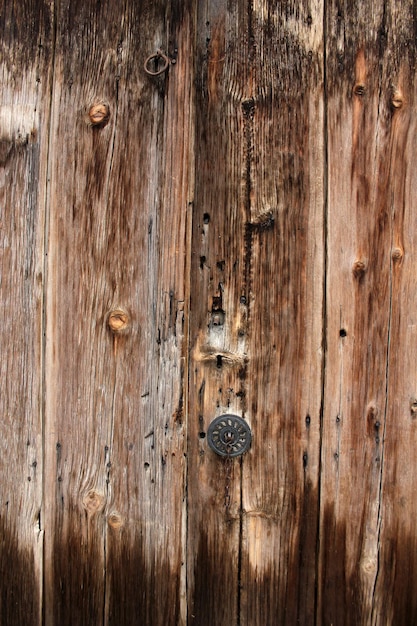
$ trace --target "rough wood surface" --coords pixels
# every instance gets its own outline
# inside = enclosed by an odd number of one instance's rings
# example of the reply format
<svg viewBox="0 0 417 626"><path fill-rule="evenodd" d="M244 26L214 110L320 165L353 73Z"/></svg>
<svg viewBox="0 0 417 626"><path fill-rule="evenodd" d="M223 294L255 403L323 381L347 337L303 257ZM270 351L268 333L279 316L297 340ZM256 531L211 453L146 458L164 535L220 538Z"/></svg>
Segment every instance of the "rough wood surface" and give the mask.
<svg viewBox="0 0 417 626"><path fill-rule="evenodd" d="M414 139L415 50L412 2L368 2L347 3L329 2L327 21L328 181L328 214L327 345L323 432L319 624L414 624L417 606L411 583L416 571L416 537L412 511L416 509L413 458L416 436L413 406L416 369L411 355L415 335L413 278L416 268L414 237L414 206L417 181L412 166Z"/></svg>
<svg viewBox="0 0 417 626"><path fill-rule="evenodd" d="M45 445L46 525L45 583L47 624L179 624L182 549L182 517L184 486L183 430L185 262L187 199L188 124L192 28L187 4L156 2L129 3L122 8L110 1L98 3L73 2L58 5L50 163L46 393L46 441ZM150 77L143 71L146 58L161 47L179 60L162 76Z"/></svg>
<svg viewBox="0 0 417 626"><path fill-rule="evenodd" d="M417 249L415 244L417 181L413 167L416 150L416 15L413 2L344 1L188 0L0 2L0 289L2 306L0 404L0 622L8 626L151 625L245 626L290 624L400 626L417 622L417 548L414 450L417 442L416 299ZM242 415L253 431L252 449L243 457L227 462L208 448L207 431L212 419L227 412ZM159 50L169 55L167 71L153 77L144 70L145 59ZM164 59L155 57L146 67L157 72Z"/></svg>
<svg viewBox="0 0 417 626"><path fill-rule="evenodd" d="M323 217L323 181L324 177L323 2L268 2L260 0L251 3L247 14L248 48L241 51L247 75L244 88L250 105L244 112L247 199L246 204L245 247L247 314L247 366L245 372L246 409L252 425L254 440L251 452L243 462L242 496L243 524L242 572L241 576L242 598L241 624L314 624L320 445L320 419L322 386L324 254ZM240 71L234 82L243 79Z"/></svg>
<svg viewBox="0 0 417 626"><path fill-rule="evenodd" d="M0 109L0 295L1 299L0 422L0 623L14 626L20 624L39 625L42 608L42 560L43 538L41 512L43 460L42 421L42 330L44 217L49 115L50 68L52 28L52 17L47 2L39 2L30 23L25 17L25 9L20 2L0 2L0 78L1 82Z"/></svg>
<svg viewBox="0 0 417 626"><path fill-rule="evenodd" d="M314 6L244 1L208 3L199 13L197 57L196 182L192 248L191 339L188 494L189 498L189 552L190 624L251 624L310 623L314 620L321 385L323 272L323 169L322 6L316 2ZM253 448L243 461L233 460L229 487L226 463L207 448L206 431L215 416L230 412L245 417L253 430ZM225 507L225 492L229 490L230 505Z"/></svg>

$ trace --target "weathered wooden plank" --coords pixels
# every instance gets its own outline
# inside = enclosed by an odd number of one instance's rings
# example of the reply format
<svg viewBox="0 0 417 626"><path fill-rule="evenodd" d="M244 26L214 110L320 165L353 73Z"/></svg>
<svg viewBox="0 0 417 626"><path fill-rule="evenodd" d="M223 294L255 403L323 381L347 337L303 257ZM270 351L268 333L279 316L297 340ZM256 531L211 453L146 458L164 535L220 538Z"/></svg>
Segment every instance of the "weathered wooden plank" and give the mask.
<svg viewBox="0 0 417 626"><path fill-rule="evenodd" d="M321 566L319 615L323 623L369 623L377 568L381 474L382 431L386 412L386 380L389 319L390 231L387 201L387 169L388 121L386 101L379 99L383 87L380 65L381 40L384 16L383 5L366 1L348 9L338 3L330 3L327 24L328 175L328 249L326 377L324 406L321 520Z"/></svg>
<svg viewBox="0 0 417 626"><path fill-rule="evenodd" d="M417 442L416 406L416 390L417 372L415 359L416 339L416 281L417 269L416 224L417 178L414 166L417 145L416 141L417 83L415 76L417 55L415 38L416 18L414 2L405 2L400 5L392 0L386 7L386 27L387 49L385 53L383 99L386 104L389 123L389 136L387 148L387 208L390 220L390 284L389 288L390 324L388 331L387 406L384 428L380 436L385 441L381 457L382 475L380 507L381 530L379 540L379 555L373 604L372 623L404 625L417 622L417 601L414 584L417 574L417 532L415 522L417 503L416 487L417 469L414 461Z"/></svg>
<svg viewBox="0 0 417 626"><path fill-rule="evenodd" d="M183 457L182 396L185 354L183 320L186 282L184 278L188 137L186 133L192 57L189 40L192 31L177 3L128 1L121 7L110 1L62 3L59 8L55 71L53 123L50 160L51 171L46 380L46 514L48 522L46 556L46 624L84 624L179 623L182 546ZM143 71L145 59L160 47L178 56L178 63L162 76L150 77ZM95 123L103 112L108 119Z"/></svg>
<svg viewBox="0 0 417 626"><path fill-rule="evenodd" d="M259 0L249 4L247 9L248 49L240 51L242 62L246 58L247 81L242 84L242 71L235 79L246 93L243 109L245 139L246 185L245 260L247 312L247 361L245 372L246 411L254 433L252 450L243 463L242 497L243 523L241 587L242 591L241 624L308 624L314 621L320 442L320 420L322 377L323 271L324 266L323 199L324 162L323 79L323 2L267 2Z"/></svg>
<svg viewBox="0 0 417 626"><path fill-rule="evenodd" d="M327 20L328 180L327 345L323 435L319 602L319 623L413 624L416 606L407 578L415 569L415 533L410 516L415 500L412 487L413 469L400 479L399 465L405 457L411 458L416 436L409 405L415 381L413 365L407 371L400 356L411 347L413 295L409 280L415 266L412 241L405 229L405 225L413 226L412 205L415 189L415 177L410 172L412 144L407 138L412 130L410 104L413 100L414 43L412 3L376 2L369 1L351 3L329 2ZM406 503L407 514L400 505Z"/></svg>
<svg viewBox="0 0 417 626"><path fill-rule="evenodd" d="M188 623L201 625L222 624L236 624L238 617L238 583L240 540L240 462L236 460L229 464L209 449L207 443L207 428L216 416L226 413L244 414L244 397L242 381L245 366L244 341L239 330L246 307L240 304L241 285L244 278L245 252L242 242L246 217L242 199L244 184L242 177L244 147L243 114L240 93L235 97L230 65L237 62L236 54L229 51L237 45L236 32L229 31L229 23L238 4L222 2L199 4L197 28L196 77L195 199L193 217L190 310L190 345L191 349L188 432L188 532L187 541Z"/></svg>
<svg viewBox="0 0 417 626"><path fill-rule="evenodd" d="M1 349L0 432L0 623L12 626L40 624L42 607L42 563L43 537L41 513L42 487L42 336L43 254L45 191L50 101L50 73L53 50L53 23L49 3L41 2L36 4L8 1L0 4L0 77L2 85L0 99L0 297L2 320L0 332Z"/></svg>
<svg viewBox="0 0 417 626"><path fill-rule="evenodd" d="M317 536L317 507L320 421L323 266L323 161L322 16L320 2L313 6L258 2L215 2L200 10L198 26L198 57L196 173L191 304L191 338L190 393L188 494L190 502L189 549L190 624L254 624L307 622L314 614L315 543ZM245 417L253 429L253 448L242 463L235 459L229 486L225 464L208 449L204 436L213 417L230 411ZM224 506L226 491L231 504Z"/></svg>
<svg viewBox="0 0 417 626"><path fill-rule="evenodd" d="M114 383L114 357L106 323L113 296L106 269L113 259L106 253L115 213L108 200L108 188L112 170L112 156L117 117L117 95L119 66L118 45L121 39L123 15L109 6L66 2L57 8L57 26L49 171L50 182L48 266L47 282L45 460L45 624L100 623L104 614L105 566L105 520L103 514L107 493L107 455L105 449L109 447ZM109 122L95 127L89 117L90 106L102 103L109 107Z"/></svg>
<svg viewBox="0 0 417 626"><path fill-rule="evenodd" d="M130 98L121 98L119 106L120 130L114 153L116 183L111 192L113 206L117 206L120 192L128 195L119 205L124 214L130 208L132 226L127 238L117 234L117 244L112 256L117 262L113 271L116 277L119 303L130 308L137 319L140 332L131 344L117 346L118 354L114 400L114 418L108 510L107 570L109 574L106 595L106 624L135 624L175 625L185 623L185 490L185 399L187 380L188 283L185 273L188 255L187 248L189 163L192 158L190 105L193 85L193 13L189 1L168 2L166 13L143 22L143 13L137 17L143 36L133 34L127 43L129 60L126 71L126 88L142 95L139 104L139 115L135 116ZM177 58L167 74L156 80L146 75L138 63L161 46ZM122 276L130 265L135 268L131 281ZM134 165L133 175L125 173L126 160Z"/></svg>

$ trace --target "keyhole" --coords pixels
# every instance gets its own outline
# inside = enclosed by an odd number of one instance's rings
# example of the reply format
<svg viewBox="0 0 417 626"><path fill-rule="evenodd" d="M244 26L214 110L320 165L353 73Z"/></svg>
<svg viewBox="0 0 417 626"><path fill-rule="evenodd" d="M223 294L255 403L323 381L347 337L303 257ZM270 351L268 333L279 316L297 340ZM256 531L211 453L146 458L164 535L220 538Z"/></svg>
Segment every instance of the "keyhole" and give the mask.
<svg viewBox="0 0 417 626"><path fill-rule="evenodd" d="M223 442L226 444L233 444L235 439L234 437L234 433L231 431L229 430L225 432L223 438Z"/></svg>

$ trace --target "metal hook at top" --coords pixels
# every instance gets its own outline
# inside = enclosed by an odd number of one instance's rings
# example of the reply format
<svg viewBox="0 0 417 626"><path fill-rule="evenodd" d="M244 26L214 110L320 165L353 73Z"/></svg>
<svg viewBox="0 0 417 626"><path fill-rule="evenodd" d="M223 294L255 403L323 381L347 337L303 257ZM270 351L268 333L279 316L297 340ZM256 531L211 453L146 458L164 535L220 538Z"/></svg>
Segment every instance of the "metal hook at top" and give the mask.
<svg viewBox="0 0 417 626"><path fill-rule="evenodd" d="M157 76L162 74L167 71L169 67L170 61L169 57L164 53L163 53L161 49L157 49L156 53L151 54L146 60L144 64L144 69L147 74L151 76ZM163 65L158 69L152 70L149 66L152 61L156 61L155 65L160 59L163 61Z"/></svg>

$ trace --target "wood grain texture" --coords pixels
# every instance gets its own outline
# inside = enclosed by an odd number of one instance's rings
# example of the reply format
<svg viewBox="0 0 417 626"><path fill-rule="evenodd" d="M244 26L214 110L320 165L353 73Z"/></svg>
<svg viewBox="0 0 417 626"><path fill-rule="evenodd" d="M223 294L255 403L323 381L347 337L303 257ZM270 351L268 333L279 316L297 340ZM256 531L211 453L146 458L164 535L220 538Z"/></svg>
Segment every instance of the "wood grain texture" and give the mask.
<svg viewBox="0 0 417 626"><path fill-rule="evenodd" d="M242 308L240 302L245 253L241 238L245 219L240 202L242 183L242 113L240 104L234 100L229 75L225 73L226 51L234 42L235 35L228 32L226 3L200 3L197 22L196 83L195 194L193 216L190 309L190 344L191 348L188 431L188 533L187 542L188 624L237 624L239 610L238 599L240 545L240 461L235 459L230 466L207 447L207 430L214 417L228 412L243 415L244 399L242 380L246 358L239 329Z"/></svg>
<svg viewBox="0 0 417 626"><path fill-rule="evenodd" d="M199 13L197 59L196 180L191 291L191 340L188 491L189 497L189 552L190 624L263 624L306 623L314 618L314 583L316 566L322 339L323 259L323 160L322 15L320 2L313 6L259 2L208 3ZM225 462L208 449L205 434L214 416L230 412L246 417L253 431L253 450L240 462L234 459L230 487ZM224 505L227 489L231 504Z"/></svg>
<svg viewBox="0 0 417 626"><path fill-rule="evenodd" d="M0 298L1 314L0 463L0 622L11 626L40 624L42 607L42 565L43 533L41 529L41 515L43 459L42 436L42 315L43 287L43 251L46 173L50 100L50 62L52 51L52 16L47 2L38 2L36 10L22 2L0 2L0 77L2 86L0 98ZM29 21L25 20L26 10L34 17Z"/></svg>
<svg viewBox="0 0 417 626"><path fill-rule="evenodd" d="M0 413L0 622L8 626L33 625L272 626L289 624L403 626L417 622L417 532L415 528L417 416L416 224L416 11L412 0L328 0L208 0L196 3L191 0L0 2L0 291L2 311ZM242 416L252 428L252 448L244 457L225 462L208 447L207 430L214 417L228 412ZM152 77L144 69L145 59L159 49L170 56L167 71Z"/></svg>
<svg viewBox="0 0 417 626"><path fill-rule="evenodd" d="M417 178L414 167L416 151L416 124L417 100L415 29L416 20L415 5L409 1L400 7L392 1L387 8L387 45L385 69L386 98L390 112L389 141L387 151L389 166L387 200L390 223L390 324L388 336L387 407L384 433L384 451L382 459L381 506L381 532L379 540L379 561L372 618L374 623L409 624L417 621L417 601L413 582L417 574L417 533L414 519L417 508L415 451L417 442L416 407L416 390L417 373L414 355L416 346L416 323L415 319L417 262L415 205L417 196Z"/></svg>
<svg viewBox="0 0 417 626"><path fill-rule="evenodd" d="M411 522L411 511L416 507L413 485L414 470L408 465L404 473L402 459L412 458L416 437L410 400L415 382L415 369L409 360L403 360L405 345L410 349L413 335L413 290L409 281L414 272L413 243L413 199L416 183L411 164L415 57L412 3L370 2L352 3L330 2L327 17L328 180L328 217L327 350L323 433L319 623L356 624L406 624L415 621L416 604L409 582L415 569L415 531Z"/></svg>
<svg viewBox="0 0 417 626"><path fill-rule="evenodd" d="M191 77L189 12L173 2L127 2L121 7L111 1L99 3L60 3L58 15L50 163L51 181L49 220L46 391L46 545L46 624L179 624L182 547L183 455L184 319L185 285L184 276L187 204L188 117ZM143 67L145 59L159 48L178 56L178 63L161 76L149 78ZM101 108L90 110L93 105L105 105L105 121L94 125Z"/></svg>
<svg viewBox="0 0 417 626"><path fill-rule="evenodd" d="M248 11L247 93L253 103L245 115L247 208L245 231L248 314L247 365L245 373L246 408L254 433L252 451L243 462L242 498L243 522L241 624L305 624L314 623L319 471L323 341L324 234L323 229L324 130L323 113L323 7L321 2L260 2L252 2Z"/></svg>

